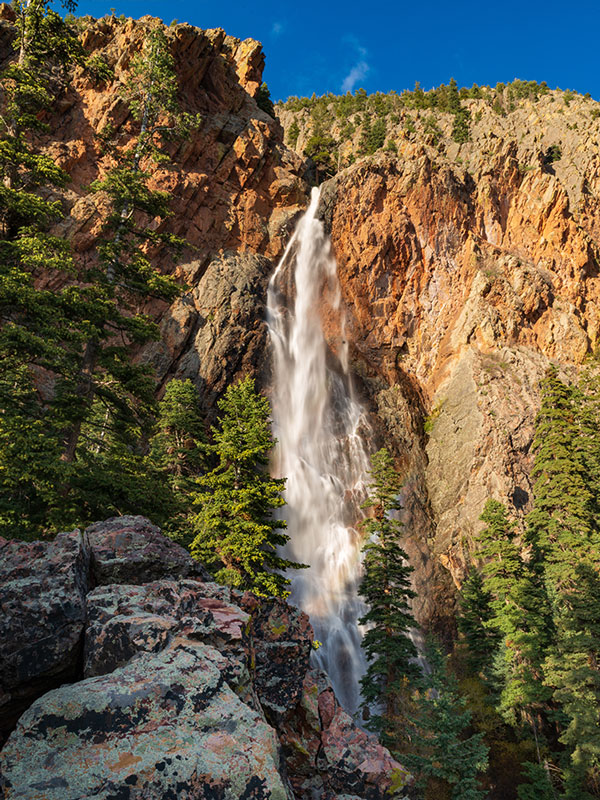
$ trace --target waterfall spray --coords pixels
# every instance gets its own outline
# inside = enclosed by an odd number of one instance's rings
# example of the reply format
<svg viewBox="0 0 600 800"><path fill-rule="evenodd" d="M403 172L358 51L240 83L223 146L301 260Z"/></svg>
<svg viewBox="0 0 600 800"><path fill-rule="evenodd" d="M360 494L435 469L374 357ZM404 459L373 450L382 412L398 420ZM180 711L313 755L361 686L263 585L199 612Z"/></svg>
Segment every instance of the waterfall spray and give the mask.
<svg viewBox="0 0 600 800"><path fill-rule="evenodd" d="M313 188L311 201L270 281L268 291L267 318L273 355L273 429L278 440L277 471L287 479L283 516L287 519L290 538L285 555L310 566L293 574L291 601L307 612L321 646L314 655L318 665L327 671L343 708L353 714L359 704L359 681L365 667L357 621L364 609L357 592L361 574L359 534L355 526L361 514L360 504L364 498L368 463L363 437L369 430L361 406L355 399L348 367L347 344L343 341L344 321L340 314L340 295L336 265L322 224L316 217L320 192ZM320 313L326 295L342 332L338 357L328 354Z"/></svg>

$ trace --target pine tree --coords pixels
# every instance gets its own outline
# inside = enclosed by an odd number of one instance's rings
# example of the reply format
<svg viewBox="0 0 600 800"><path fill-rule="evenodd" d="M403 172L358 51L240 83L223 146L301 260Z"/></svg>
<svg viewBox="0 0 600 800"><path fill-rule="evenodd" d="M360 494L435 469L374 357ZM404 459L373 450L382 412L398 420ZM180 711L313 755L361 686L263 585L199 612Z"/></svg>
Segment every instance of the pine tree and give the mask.
<svg viewBox="0 0 600 800"><path fill-rule="evenodd" d="M597 714L589 709L599 701L597 673L600 609L597 603L600 536L598 525L597 474L598 441L597 424L592 409L597 408L593 391L583 391L560 380L555 368L551 367L541 385L542 399L540 411L536 419L534 475L534 508L528 516L527 534L530 541L539 548L544 578L547 588L554 632L545 663L545 684L564 717L559 739L568 748L565 769L565 796L572 800L588 797L588 784L598 784L598 761L600 742Z"/></svg>
<svg viewBox="0 0 600 800"><path fill-rule="evenodd" d="M555 368L551 367L541 384L542 400L540 411L537 416L534 443L535 457L532 475L534 479L534 507L527 519L527 536L542 550L546 581L552 602L559 601L558 597L575 586L575 567L582 560L594 561L600 551L598 533L594 528L594 500L589 486L584 454L584 440L581 436L578 414L579 400L574 389L560 380Z"/></svg>
<svg viewBox="0 0 600 800"><path fill-rule="evenodd" d="M282 494L286 480L271 478L268 471L269 455L275 443L269 425L270 405L267 399L256 391L253 378L247 378L229 387L218 404L221 413L218 427L212 428L214 443L208 448L218 457L218 465L210 472L198 479L194 502L199 511L191 518L195 534L190 551L214 574L217 581L264 596L287 596L290 581L283 572L302 566L279 555L277 549L286 544L290 537L285 533L286 522L274 516L274 512L285 504Z"/></svg>
<svg viewBox="0 0 600 800"><path fill-rule="evenodd" d="M497 501L489 499L480 518L488 525L477 537L481 547L478 555L486 560L482 568L484 590L491 595L490 606L492 613L488 625L500 635L502 643L494 665L499 679L499 710L508 722L515 726L525 724L530 726L539 748L539 739L543 725L543 714L550 695L543 683L542 663L551 638L551 626L547 611L547 600L539 567L539 559L533 550L528 564L522 559L514 539L514 525L509 522L505 507Z"/></svg>
<svg viewBox="0 0 600 800"><path fill-rule="evenodd" d="M479 519L486 523L486 527L478 533L476 540L478 544L477 556L485 561L481 571L484 577L484 589L490 596L490 607L493 613L494 624L501 630L500 619L504 613L507 599L516 580L523 570L523 566L519 551L515 542L515 525L508 520L506 507L498 501L489 498Z"/></svg>
<svg viewBox="0 0 600 800"><path fill-rule="evenodd" d="M412 739L412 752L402 754L403 763L415 773L417 786L426 792L427 797L440 796L440 789L450 787L452 800L482 800L487 794L480 788L478 777L486 770L488 748L483 744L481 732L469 735L472 714L465 708L466 701L459 695L456 680L447 670L444 657L438 647L430 641L426 651L426 660L430 669L424 678L424 686L418 697L416 713L412 723L415 729Z"/></svg>
<svg viewBox="0 0 600 800"><path fill-rule="evenodd" d="M557 796L549 776L547 764L539 764L530 762L526 762L523 766L528 782L517 785L517 794L518 800L556 800Z"/></svg>
<svg viewBox="0 0 600 800"><path fill-rule="evenodd" d="M167 192L150 189L148 168L165 162L164 144L171 137L185 134L190 119L179 111L176 98L177 83L168 41L162 28L154 28L146 39L142 52L132 59L130 75L122 90L122 97L129 107L137 130L130 149L124 153L111 147L115 163L102 178L91 185L94 192L103 192L112 207L105 224L105 233L98 245L98 263L88 271L86 278L89 288L83 297L89 316L88 336L73 379L63 387L62 396L68 411L64 435L63 460L68 463L75 461L83 424L97 397L107 408L107 426L117 427L117 420L136 421L145 432L150 428L154 403L154 382L148 367L131 361L130 347L158 338L157 326L137 310L151 297L170 301L180 292L175 282L152 267L149 253L181 248L183 242L179 238L160 230L160 225L169 215L169 196ZM116 336L126 344L116 344Z"/></svg>
<svg viewBox="0 0 600 800"><path fill-rule="evenodd" d="M199 406L199 394L191 380L172 379L167 385L162 399L158 405L158 416L155 433L151 441L150 457L153 464L166 479L171 491L173 504L167 521L163 526L164 533L188 545L191 534L191 526L189 518L191 513L191 498L196 486L196 480L206 469L207 444L203 421Z"/></svg>
<svg viewBox="0 0 600 800"><path fill-rule="evenodd" d="M596 532L600 531L600 378L597 364L593 363L583 370L574 399L578 415L579 444L585 469L586 485L591 494L591 506L593 517L593 528Z"/></svg>
<svg viewBox="0 0 600 800"><path fill-rule="evenodd" d="M575 567L576 585L568 594L555 614L556 644L545 663L546 683L554 689L553 696L567 720L559 739L567 747L568 759L565 765L565 799L570 800L579 800L597 795L600 788L600 721L598 713L600 701L600 576L596 568L586 563L581 563Z"/></svg>
<svg viewBox="0 0 600 800"><path fill-rule="evenodd" d="M363 707L375 709L368 722L369 727L378 733L383 743L397 742L398 732L397 727L412 687L420 678L417 650L409 634L416 626L410 607L410 600L416 595L410 587L410 575L413 569L408 564L408 558L398 541L403 525L389 514L401 508L397 497L402 486L392 458L387 449L381 449L371 457L369 496L363 507L372 513L361 524L368 538L364 546L364 574L359 591L369 608L359 623L368 627L361 643L369 662L366 672L361 680Z"/></svg>
<svg viewBox="0 0 600 800"><path fill-rule="evenodd" d="M487 676L500 641L499 631L490 624L493 612L491 606L492 594L484 588L483 578L477 569L472 568L465 579L461 588L459 600L460 610L457 622L459 631L463 636L467 650L467 662L473 673Z"/></svg>
<svg viewBox="0 0 600 800"><path fill-rule="evenodd" d="M62 217L62 206L52 195L69 181L66 173L38 149L36 137L48 128L41 120L65 85L68 64L82 55L74 34L46 0L19 0L12 5L16 13L14 57L0 74L0 88L4 99L0 125L0 440L5 445L0 454L0 532L7 537L34 537L60 520L62 509L55 485L61 481L60 448L56 447L59 421L50 406L54 376L66 370L81 344L79 334L73 324L73 309L69 290L52 291L35 288L34 275L42 268L51 277L70 274L74 269L68 242L48 232L52 224Z"/></svg>

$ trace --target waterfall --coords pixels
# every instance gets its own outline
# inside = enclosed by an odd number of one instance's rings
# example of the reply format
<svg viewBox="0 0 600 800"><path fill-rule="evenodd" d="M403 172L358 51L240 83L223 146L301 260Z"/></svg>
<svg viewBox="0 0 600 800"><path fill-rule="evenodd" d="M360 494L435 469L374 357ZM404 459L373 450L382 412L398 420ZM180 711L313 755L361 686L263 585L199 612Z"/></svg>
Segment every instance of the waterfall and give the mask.
<svg viewBox="0 0 600 800"><path fill-rule="evenodd" d="M268 286L267 318L273 357L273 430L278 440L276 471L287 479L283 516L287 521L290 538L285 555L310 567L292 574L291 602L300 606L310 617L320 647L314 654L315 663L327 671L341 705L350 713L355 713L360 699L359 681L365 667L357 621L365 609L357 593L361 574L359 534L355 526L361 516L360 505L364 497L368 463L363 437L369 433L364 414L354 395L348 362L336 264L322 224L316 217L320 190L313 189L309 208L302 217ZM320 314L324 307L341 334L338 356L328 353Z"/></svg>

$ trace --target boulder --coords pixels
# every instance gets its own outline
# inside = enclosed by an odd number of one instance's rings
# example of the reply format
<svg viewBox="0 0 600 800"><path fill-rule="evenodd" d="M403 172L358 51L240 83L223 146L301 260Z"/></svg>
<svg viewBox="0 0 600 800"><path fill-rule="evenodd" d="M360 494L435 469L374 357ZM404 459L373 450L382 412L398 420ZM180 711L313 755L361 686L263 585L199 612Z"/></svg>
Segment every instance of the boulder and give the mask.
<svg viewBox="0 0 600 800"><path fill-rule="evenodd" d="M176 638L170 648L159 653L143 653L111 674L96 677L52 691L34 703L23 716L0 755L0 784L5 800L73 800L92 797L96 800L180 800L238 800L243 797L254 800L293 800L280 773L279 745L275 732L256 711L244 704L224 679L227 661L213 646Z"/></svg>
<svg viewBox="0 0 600 800"><path fill-rule="evenodd" d="M0 743L13 727L20 714L36 697L68 680L75 679L79 666L85 619L85 596L89 586L89 555L84 539L79 531L59 534L52 542L26 542L0 540Z"/></svg>
<svg viewBox="0 0 600 800"><path fill-rule="evenodd" d="M309 666L310 655L312 650L313 633L308 616L299 609L278 598L261 600L246 592L238 601L243 609L252 615L252 630L255 666L254 684L262 706L270 721L278 725L295 709L302 696L304 678Z"/></svg>
<svg viewBox="0 0 600 800"><path fill-rule="evenodd" d="M322 797L338 797L355 796L369 800L380 800L401 795L404 788L411 783L411 776L378 741L375 736L360 729L339 704L326 674L319 670L310 670L305 677L302 697L295 714L286 721L279 731L291 783L297 800L309 800L316 795Z"/></svg>
<svg viewBox="0 0 600 800"><path fill-rule="evenodd" d="M193 559L185 549L162 534L159 528L140 516L123 516L96 523L86 529L85 534L91 553L92 579L95 585L124 584L142 584L168 577L188 577L200 580L211 580L203 565Z"/></svg>
<svg viewBox="0 0 600 800"><path fill-rule="evenodd" d="M182 636L212 645L220 651L227 665L225 677L232 686L245 687L251 682L248 667L249 657L248 614L229 602L231 590L213 583L201 583L186 579L177 581L156 581L142 586L130 585L115 585L98 587L88 595L84 656L84 677L107 674L124 665L135 655L142 652L159 652L168 647L175 637Z"/></svg>

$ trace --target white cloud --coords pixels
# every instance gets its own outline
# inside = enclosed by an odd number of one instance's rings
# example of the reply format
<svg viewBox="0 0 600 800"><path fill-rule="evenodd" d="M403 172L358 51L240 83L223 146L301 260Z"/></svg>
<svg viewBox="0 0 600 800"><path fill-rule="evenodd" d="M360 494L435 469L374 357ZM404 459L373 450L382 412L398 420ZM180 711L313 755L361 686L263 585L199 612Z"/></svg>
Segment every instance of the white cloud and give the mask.
<svg viewBox="0 0 600 800"><path fill-rule="evenodd" d="M370 69L368 63L364 60L360 60L353 66L342 82L341 88L342 94L353 90L357 83L366 77Z"/></svg>
<svg viewBox="0 0 600 800"><path fill-rule="evenodd" d="M284 24L280 22L276 21L272 24L271 33L272 37L276 38L283 32L284 28Z"/></svg>
<svg viewBox="0 0 600 800"><path fill-rule="evenodd" d="M367 61L368 51L363 47L355 36L351 35L347 35L343 37L342 41L350 45L350 47L356 51L357 55L356 61L348 73L343 80L341 87L341 91L345 93L353 90L357 83L365 78L370 71L370 67Z"/></svg>

